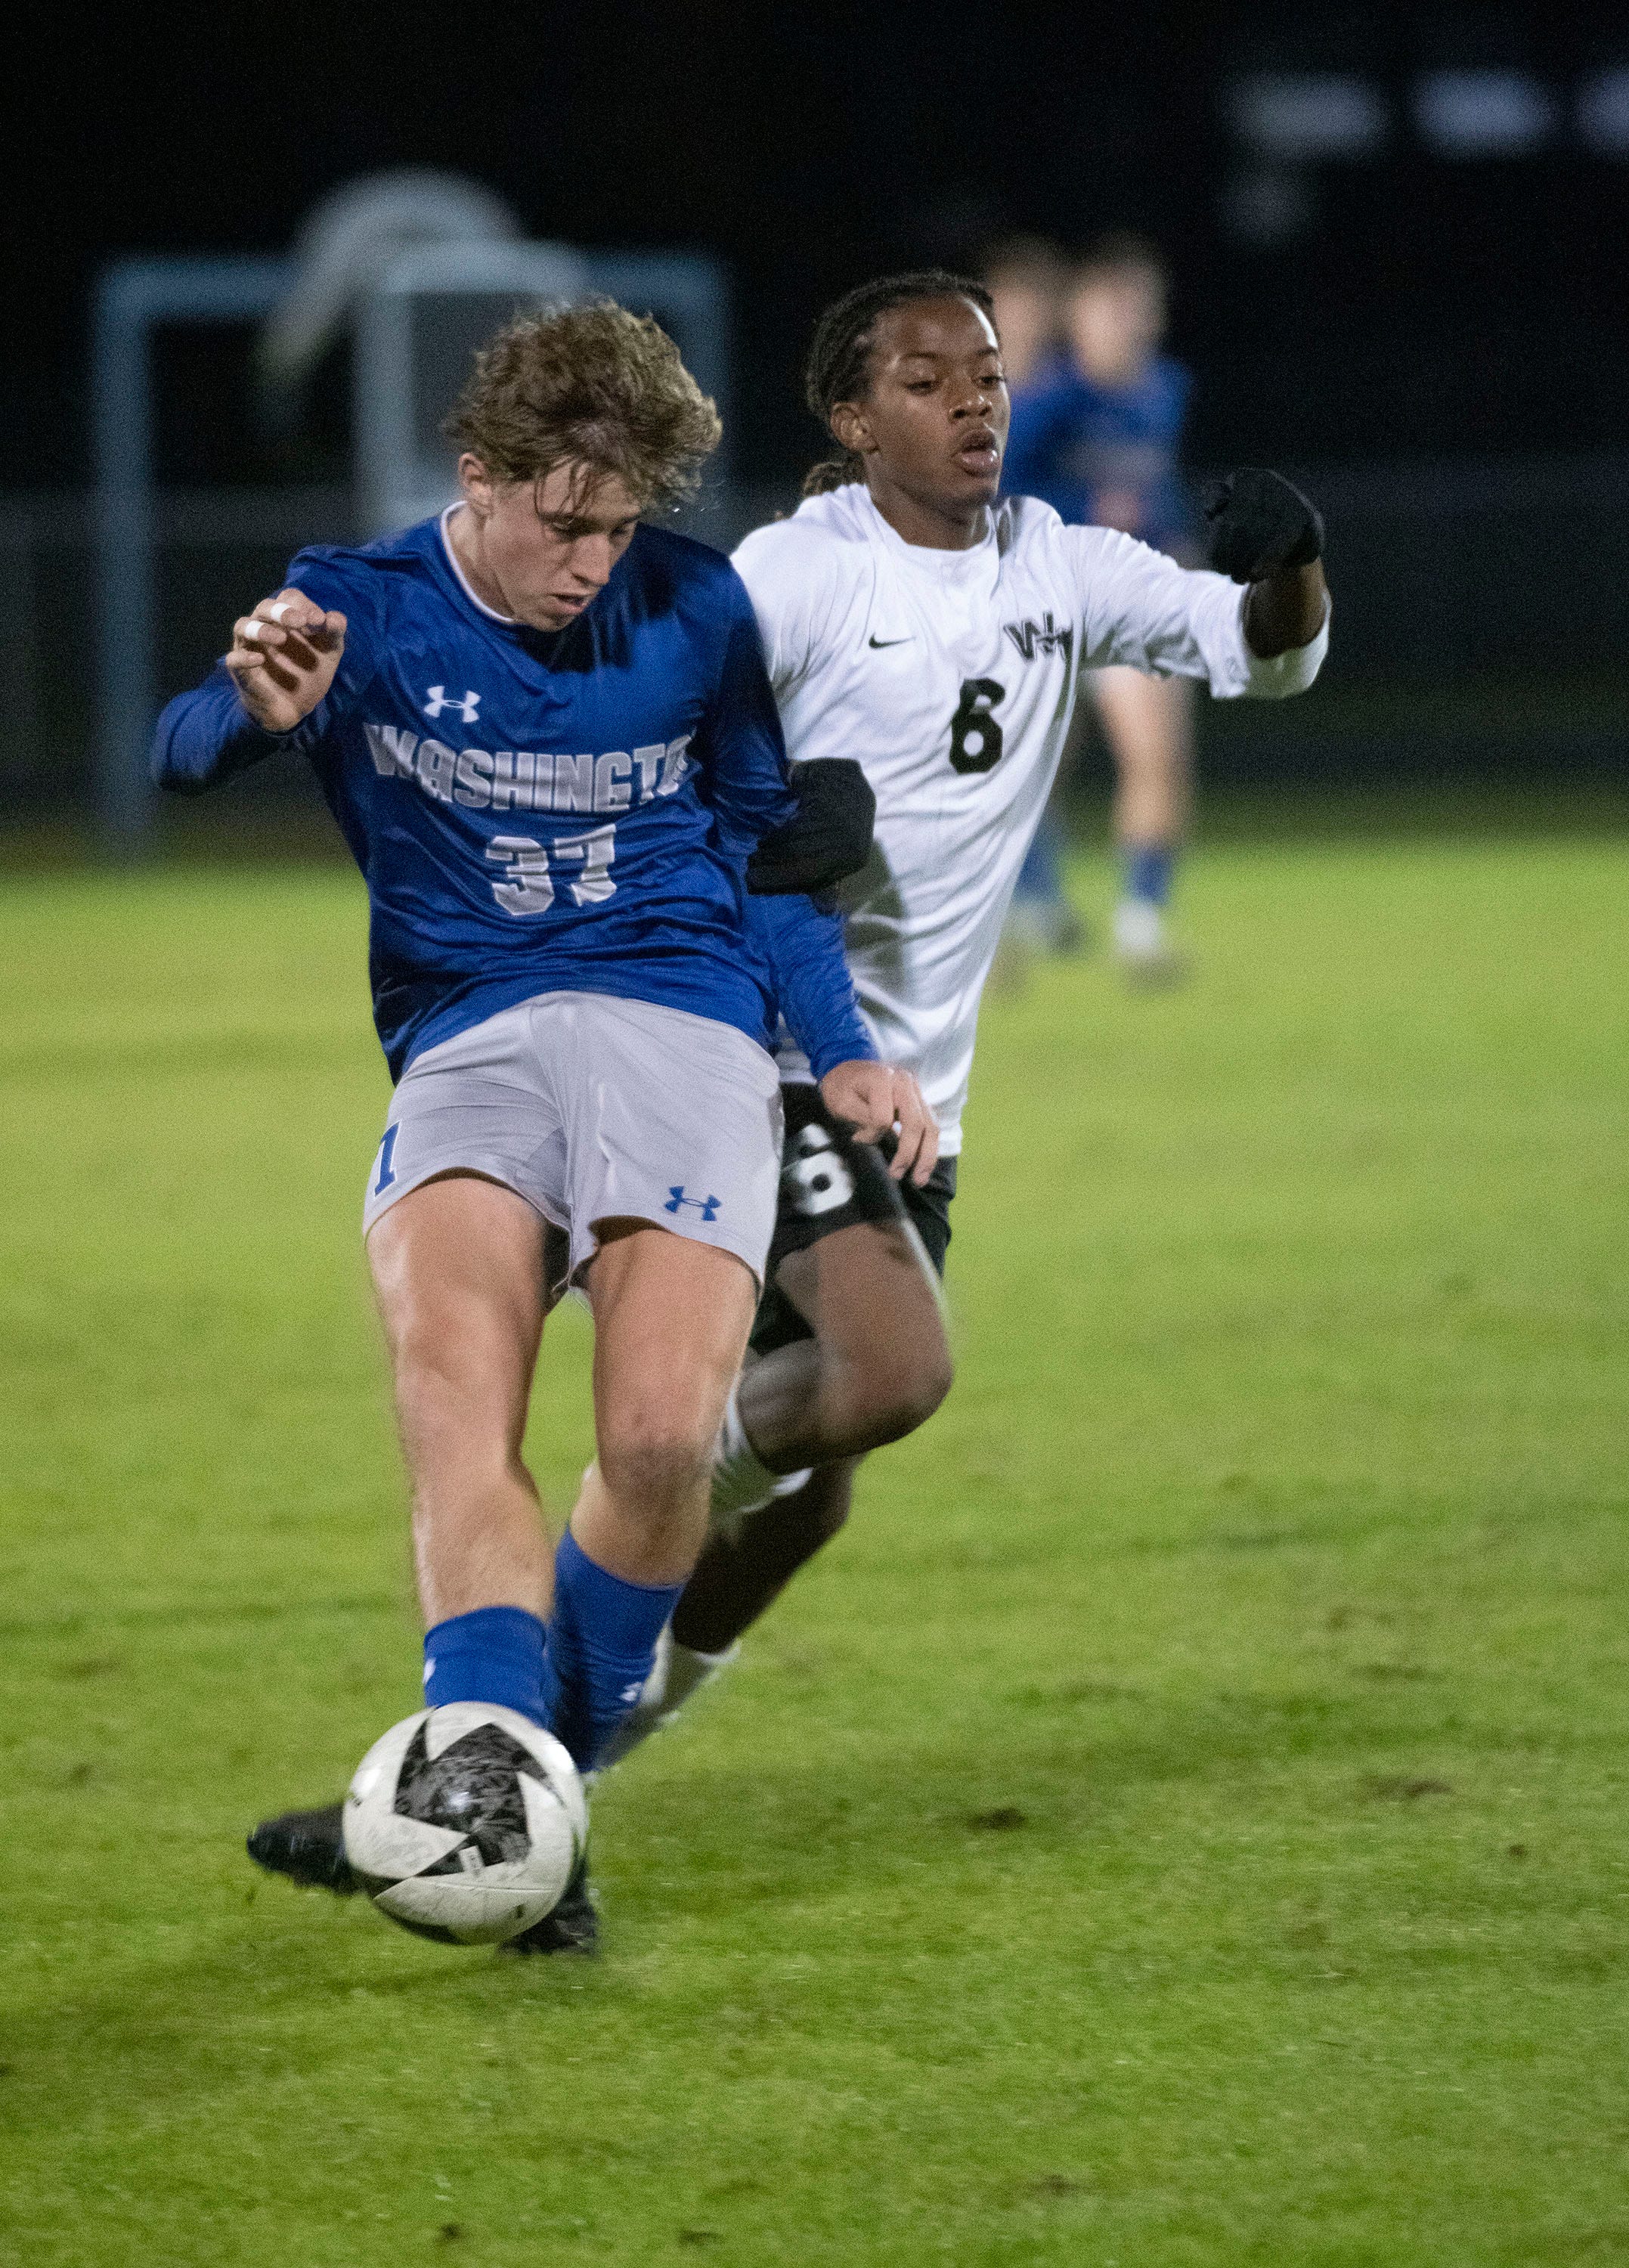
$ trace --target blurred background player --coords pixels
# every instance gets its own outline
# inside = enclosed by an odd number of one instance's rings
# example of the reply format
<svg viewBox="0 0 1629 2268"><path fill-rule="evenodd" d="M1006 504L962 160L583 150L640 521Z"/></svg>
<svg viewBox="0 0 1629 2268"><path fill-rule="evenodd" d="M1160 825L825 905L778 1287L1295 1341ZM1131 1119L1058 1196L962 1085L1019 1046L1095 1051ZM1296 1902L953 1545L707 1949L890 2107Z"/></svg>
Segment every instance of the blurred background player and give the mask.
<svg viewBox="0 0 1629 2268"><path fill-rule="evenodd" d="M1052 504L1066 522L1117 527L1190 565L1198 555L1176 456L1191 387L1188 372L1159 350L1167 323L1168 276L1159 251L1140 237L1106 236L1072 267L1043 240L1016 239L997 249L987 264L1012 395L1013 417L1005 480L1007 494L1032 494ZM1185 682L1113 667L1094 674L1089 686L1117 773L1113 825L1121 863L1121 892L1113 919L1114 951L1130 975L1167 981L1181 972L1166 932L1165 910L1190 809L1193 696ZM1047 813L1020 877L1008 925L1015 942L1033 951L1078 950L1084 932L1065 889L1062 865L1065 829L1055 806Z"/></svg>

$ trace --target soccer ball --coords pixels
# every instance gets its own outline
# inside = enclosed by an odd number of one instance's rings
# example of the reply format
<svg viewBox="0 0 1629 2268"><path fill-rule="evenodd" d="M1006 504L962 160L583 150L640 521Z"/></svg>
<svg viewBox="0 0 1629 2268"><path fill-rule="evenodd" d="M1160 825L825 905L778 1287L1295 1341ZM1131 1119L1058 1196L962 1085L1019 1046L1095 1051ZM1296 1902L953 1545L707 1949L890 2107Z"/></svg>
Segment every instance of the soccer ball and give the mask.
<svg viewBox="0 0 1629 2268"><path fill-rule="evenodd" d="M366 1753L351 1783L343 1812L346 1855L353 1872L379 1910L404 1927L442 1942L503 1943L543 1918L557 1905L580 1859L588 1830L582 1780L564 1745L524 1716L504 1706L460 1702L422 1712L393 1727Z"/></svg>

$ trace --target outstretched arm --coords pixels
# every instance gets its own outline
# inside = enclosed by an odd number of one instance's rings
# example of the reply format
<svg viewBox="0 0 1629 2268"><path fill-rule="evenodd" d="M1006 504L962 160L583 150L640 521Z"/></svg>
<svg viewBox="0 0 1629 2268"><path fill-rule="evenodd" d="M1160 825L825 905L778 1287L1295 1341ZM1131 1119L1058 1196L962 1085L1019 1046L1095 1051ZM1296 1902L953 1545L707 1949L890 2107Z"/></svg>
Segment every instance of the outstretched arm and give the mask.
<svg viewBox="0 0 1629 2268"><path fill-rule="evenodd" d="M1222 482L1206 504L1212 565L1248 589L1242 613L1244 633L1253 653L1266 659L1309 644L1326 623L1330 598L1321 563L1324 534L1322 516L1311 501L1283 476L1264 468L1245 468Z"/></svg>
<svg viewBox="0 0 1629 2268"><path fill-rule="evenodd" d="M1320 561L1306 566L1285 570L1249 584L1242 615L1245 637L1253 652L1265 660L1311 644L1329 618L1330 593Z"/></svg>
<svg viewBox="0 0 1629 2268"><path fill-rule="evenodd" d="M1327 648L1328 594L1321 566L1322 525L1315 508L1279 475L1256 470L1235 475L1211 506L1213 570L1189 571L1132 539L1100 527L1061 530L1078 565L1083 666L1124 664L1157 676L1184 675L1205 679L1215 697L1281 697L1301 691L1315 680Z"/></svg>

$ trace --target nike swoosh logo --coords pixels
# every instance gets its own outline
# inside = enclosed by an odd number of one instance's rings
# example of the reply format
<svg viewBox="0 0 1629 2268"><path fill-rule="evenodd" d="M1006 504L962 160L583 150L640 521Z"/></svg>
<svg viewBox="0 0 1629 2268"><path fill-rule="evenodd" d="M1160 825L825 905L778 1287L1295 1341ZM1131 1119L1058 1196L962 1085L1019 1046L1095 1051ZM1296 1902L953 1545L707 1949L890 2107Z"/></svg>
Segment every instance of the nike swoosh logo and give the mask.
<svg viewBox="0 0 1629 2268"><path fill-rule="evenodd" d="M911 642L910 637L894 640L880 641L873 635L868 641L870 647L876 650L881 650L904 643Z"/></svg>

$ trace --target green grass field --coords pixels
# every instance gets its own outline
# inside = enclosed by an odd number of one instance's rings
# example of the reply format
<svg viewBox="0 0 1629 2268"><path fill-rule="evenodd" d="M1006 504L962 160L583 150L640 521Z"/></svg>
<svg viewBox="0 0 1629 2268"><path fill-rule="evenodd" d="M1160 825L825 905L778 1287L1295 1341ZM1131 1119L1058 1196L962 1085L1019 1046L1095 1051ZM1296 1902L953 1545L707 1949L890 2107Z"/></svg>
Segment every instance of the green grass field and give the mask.
<svg viewBox="0 0 1629 2268"><path fill-rule="evenodd" d="M366 1018L361 890L322 865L5 876L0 1052L4 1830L0 2010L0 2259L37 2268L195 2264L969 2264L1210 2268L1210 2264L1588 2264L1629 2258L1629 1562L1625 1539L1626 848L1606 831L1557 827L1220 842L1185 888L1200 979L1179 994L1129 998L1100 962L1052 968L989 1005L951 1263L960 1382L929 1429L871 1464L853 1527L760 1629L732 1680L606 1786L596 1810L605 1958L526 1964L420 1943L362 1910L255 1877L240 1841L262 1810L335 1793L372 1738L419 1703L402 1519L356 1222L387 1088ZM531 1438L557 1506L588 1451L584 1318L551 1325Z"/></svg>

